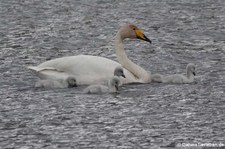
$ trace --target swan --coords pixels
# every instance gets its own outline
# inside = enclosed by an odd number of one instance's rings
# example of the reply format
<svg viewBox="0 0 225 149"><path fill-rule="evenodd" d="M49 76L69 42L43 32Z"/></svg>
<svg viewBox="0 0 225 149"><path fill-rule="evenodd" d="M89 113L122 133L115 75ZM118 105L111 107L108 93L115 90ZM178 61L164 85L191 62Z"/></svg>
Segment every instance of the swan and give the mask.
<svg viewBox="0 0 225 149"><path fill-rule="evenodd" d="M70 76L74 76L77 80L77 85L87 85L92 84L96 82L100 82L102 80L107 80L113 77L113 72L115 68L119 66L123 67L126 78L123 80L122 84L133 83L133 82L138 83L147 83L151 82L151 76L150 78L151 73L146 71L146 70L134 63L128 58L125 52L123 43L124 39L128 38L135 39L140 39L151 43L151 42L138 27L129 23L122 26L118 31L115 38L115 43L116 55L119 63L109 59L100 56L84 55L70 56L66 57L58 58L44 62L37 66L29 66L28 69L31 69L39 78L44 79L64 79Z"/></svg>
<svg viewBox="0 0 225 149"><path fill-rule="evenodd" d="M37 81L34 86L37 88L43 87L44 88L69 88L78 86L76 84L76 80L75 78L70 76L71 77L66 78L68 79L62 80L54 80L50 79L42 80Z"/></svg>
<svg viewBox="0 0 225 149"><path fill-rule="evenodd" d="M153 74L152 77L152 82L156 82L169 83L180 83L178 84L190 83L194 82L194 76L196 75L195 70L195 65L191 63L189 63L186 67L186 75L179 74L167 75L164 76L160 74Z"/></svg>
<svg viewBox="0 0 225 149"><path fill-rule="evenodd" d="M119 85L120 83L120 79L116 76L113 77L113 78L109 80L108 86L99 84L93 85L91 85L86 88L85 88L83 92L86 93L91 93L89 94L98 93L108 93L106 92L110 93L117 92L118 90Z"/></svg>

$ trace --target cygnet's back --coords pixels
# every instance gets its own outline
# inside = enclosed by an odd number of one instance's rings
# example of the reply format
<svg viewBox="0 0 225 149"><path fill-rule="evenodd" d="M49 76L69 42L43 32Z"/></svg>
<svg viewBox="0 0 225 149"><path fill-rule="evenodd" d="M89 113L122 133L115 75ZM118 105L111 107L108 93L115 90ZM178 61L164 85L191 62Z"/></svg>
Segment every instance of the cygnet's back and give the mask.
<svg viewBox="0 0 225 149"><path fill-rule="evenodd" d="M162 76L164 75L156 74L152 75L152 78L153 82L171 83L192 83L194 81L195 69L195 65L191 63L187 65L186 70L186 75L178 74L168 75Z"/></svg>
<svg viewBox="0 0 225 149"><path fill-rule="evenodd" d="M64 80L54 80L50 79L44 80L39 80L39 81L35 83L35 87L38 88L67 88L74 87L78 86L76 84L76 79L73 77L70 76Z"/></svg>
<svg viewBox="0 0 225 149"><path fill-rule="evenodd" d="M115 76L109 81L108 86L99 84L93 85L91 85L84 89L84 93L108 93L106 92L110 93L119 91L118 90L118 87L120 83L120 81L118 77L116 76Z"/></svg>

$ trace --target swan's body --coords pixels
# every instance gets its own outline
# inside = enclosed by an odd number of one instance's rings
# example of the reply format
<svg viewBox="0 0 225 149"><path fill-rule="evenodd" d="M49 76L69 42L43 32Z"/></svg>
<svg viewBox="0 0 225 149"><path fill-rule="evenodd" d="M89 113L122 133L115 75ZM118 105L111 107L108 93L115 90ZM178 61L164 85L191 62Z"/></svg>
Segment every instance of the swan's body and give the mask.
<svg viewBox="0 0 225 149"><path fill-rule="evenodd" d="M35 87L38 88L67 88L74 87L78 86L76 84L76 79L72 77L69 77L64 80L51 80L53 79L40 80L35 83Z"/></svg>
<svg viewBox="0 0 225 149"><path fill-rule="evenodd" d="M83 55L64 57L51 60L43 63L35 67L27 67L32 70L42 79L50 79L54 78L59 79L64 79L69 76L73 76L77 79L77 84L92 84L99 81L106 80L113 77L113 72L117 66L122 66L126 77L122 83L125 84L135 82L144 83L148 83L151 81L150 74L142 68L129 60L124 50L123 43L124 38L138 38L146 41L151 42L142 32L142 31L135 26L129 24L121 27L116 36L115 43L116 53L119 63L103 57L87 55Z"/></svg>
<svg viewBox="0 0 225 149"><path fill-rule="evenodd" d="M118 91L118 87L120 83L120 79L116 76L113 77L113 78L109 80L108 86L99 84L91 85L86 88L85 88L83 92L86 93L94 94L97 93L111 93L116 92Z"/></svg>
<svg viewBox="0 0 225 149"><path fill-rule="evenodd" d="M152 75L152 81L155 82L170 83L184 84L185 83L192 83L194 81L195 69L195 65L190 63L190 64L187 65L186 70L186 75L179 74L167 75L164 76L160 74L156 74Z"/></svg>

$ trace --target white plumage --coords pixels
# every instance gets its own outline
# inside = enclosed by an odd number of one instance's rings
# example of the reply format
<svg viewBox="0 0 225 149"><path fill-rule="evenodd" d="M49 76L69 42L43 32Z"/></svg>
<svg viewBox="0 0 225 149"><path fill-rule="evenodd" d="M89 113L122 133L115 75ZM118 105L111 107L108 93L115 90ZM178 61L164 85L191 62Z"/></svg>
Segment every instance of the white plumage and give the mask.
<svg viewBox="0 0 225 149"><path fill-rule="evenodd" d="M149 83L151 81L150 74L142 68L129 60L125 52L123 45L123 40L127 38L138 38L146 41L151 42L143 33L140 29L133 25L129 24L121 27L116 35L115 43L116 53L119 63L103 57L87 55L81 55L73 56L58 58L45 62L37 66L31 66L27 68L33 70L38 77L42 79L57 79L57 80L61 79L63 80L69 76L75 76L78 85L92 84L99 81L106 80L113 77L113 72L117 66L123 67L126 78L122 82L123 84L135 82L145 83Z"/></svg>

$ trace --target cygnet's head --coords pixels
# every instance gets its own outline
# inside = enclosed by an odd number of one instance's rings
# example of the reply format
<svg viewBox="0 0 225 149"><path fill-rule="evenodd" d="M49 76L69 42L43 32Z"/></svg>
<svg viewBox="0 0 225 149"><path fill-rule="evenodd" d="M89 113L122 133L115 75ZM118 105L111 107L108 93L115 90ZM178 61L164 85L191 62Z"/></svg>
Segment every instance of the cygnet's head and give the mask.
<svg viewBox="0 0 225 149"><path fill-rule="evenodd" d="M187 74L191 74L196 75L195 69L195 65L191 63L189 63L186 68L187 70Z"/></svg>
<svg viewBox="0 0 225 149"><path fill-rule="evenodd" d="M118 33L119 33L122 39L122 40L126 38L137 39L135 38L140 39L146 41L150 43L151 43L151 40L146 37L144 33L143 33L141 29L140 29L136 26L130 23L127 24L121 27Z"/></svg>
<svg viewBox="0 0 225 149"><path fill-rule="evenodd" d="M120 82L119 78L115 76L111 79L110 84L111 86L115 86L116 90L118 90Z"/></svg>
<svg viewBox="0 0 225 149"><path fill-rule="evenodd" d="M119 76L117 77L123 76L121 77L126 78L124 74L123 68L119 66L115 68L114 72L114 76Z"/></svg>
<svg viewBox="0 0 225 149"><path fill-rule="evenodd" d="M68 86L69 88L76 87L77 87L76 80L74 77L71 76L67 78L66 81L68 82Z"/></svg>

